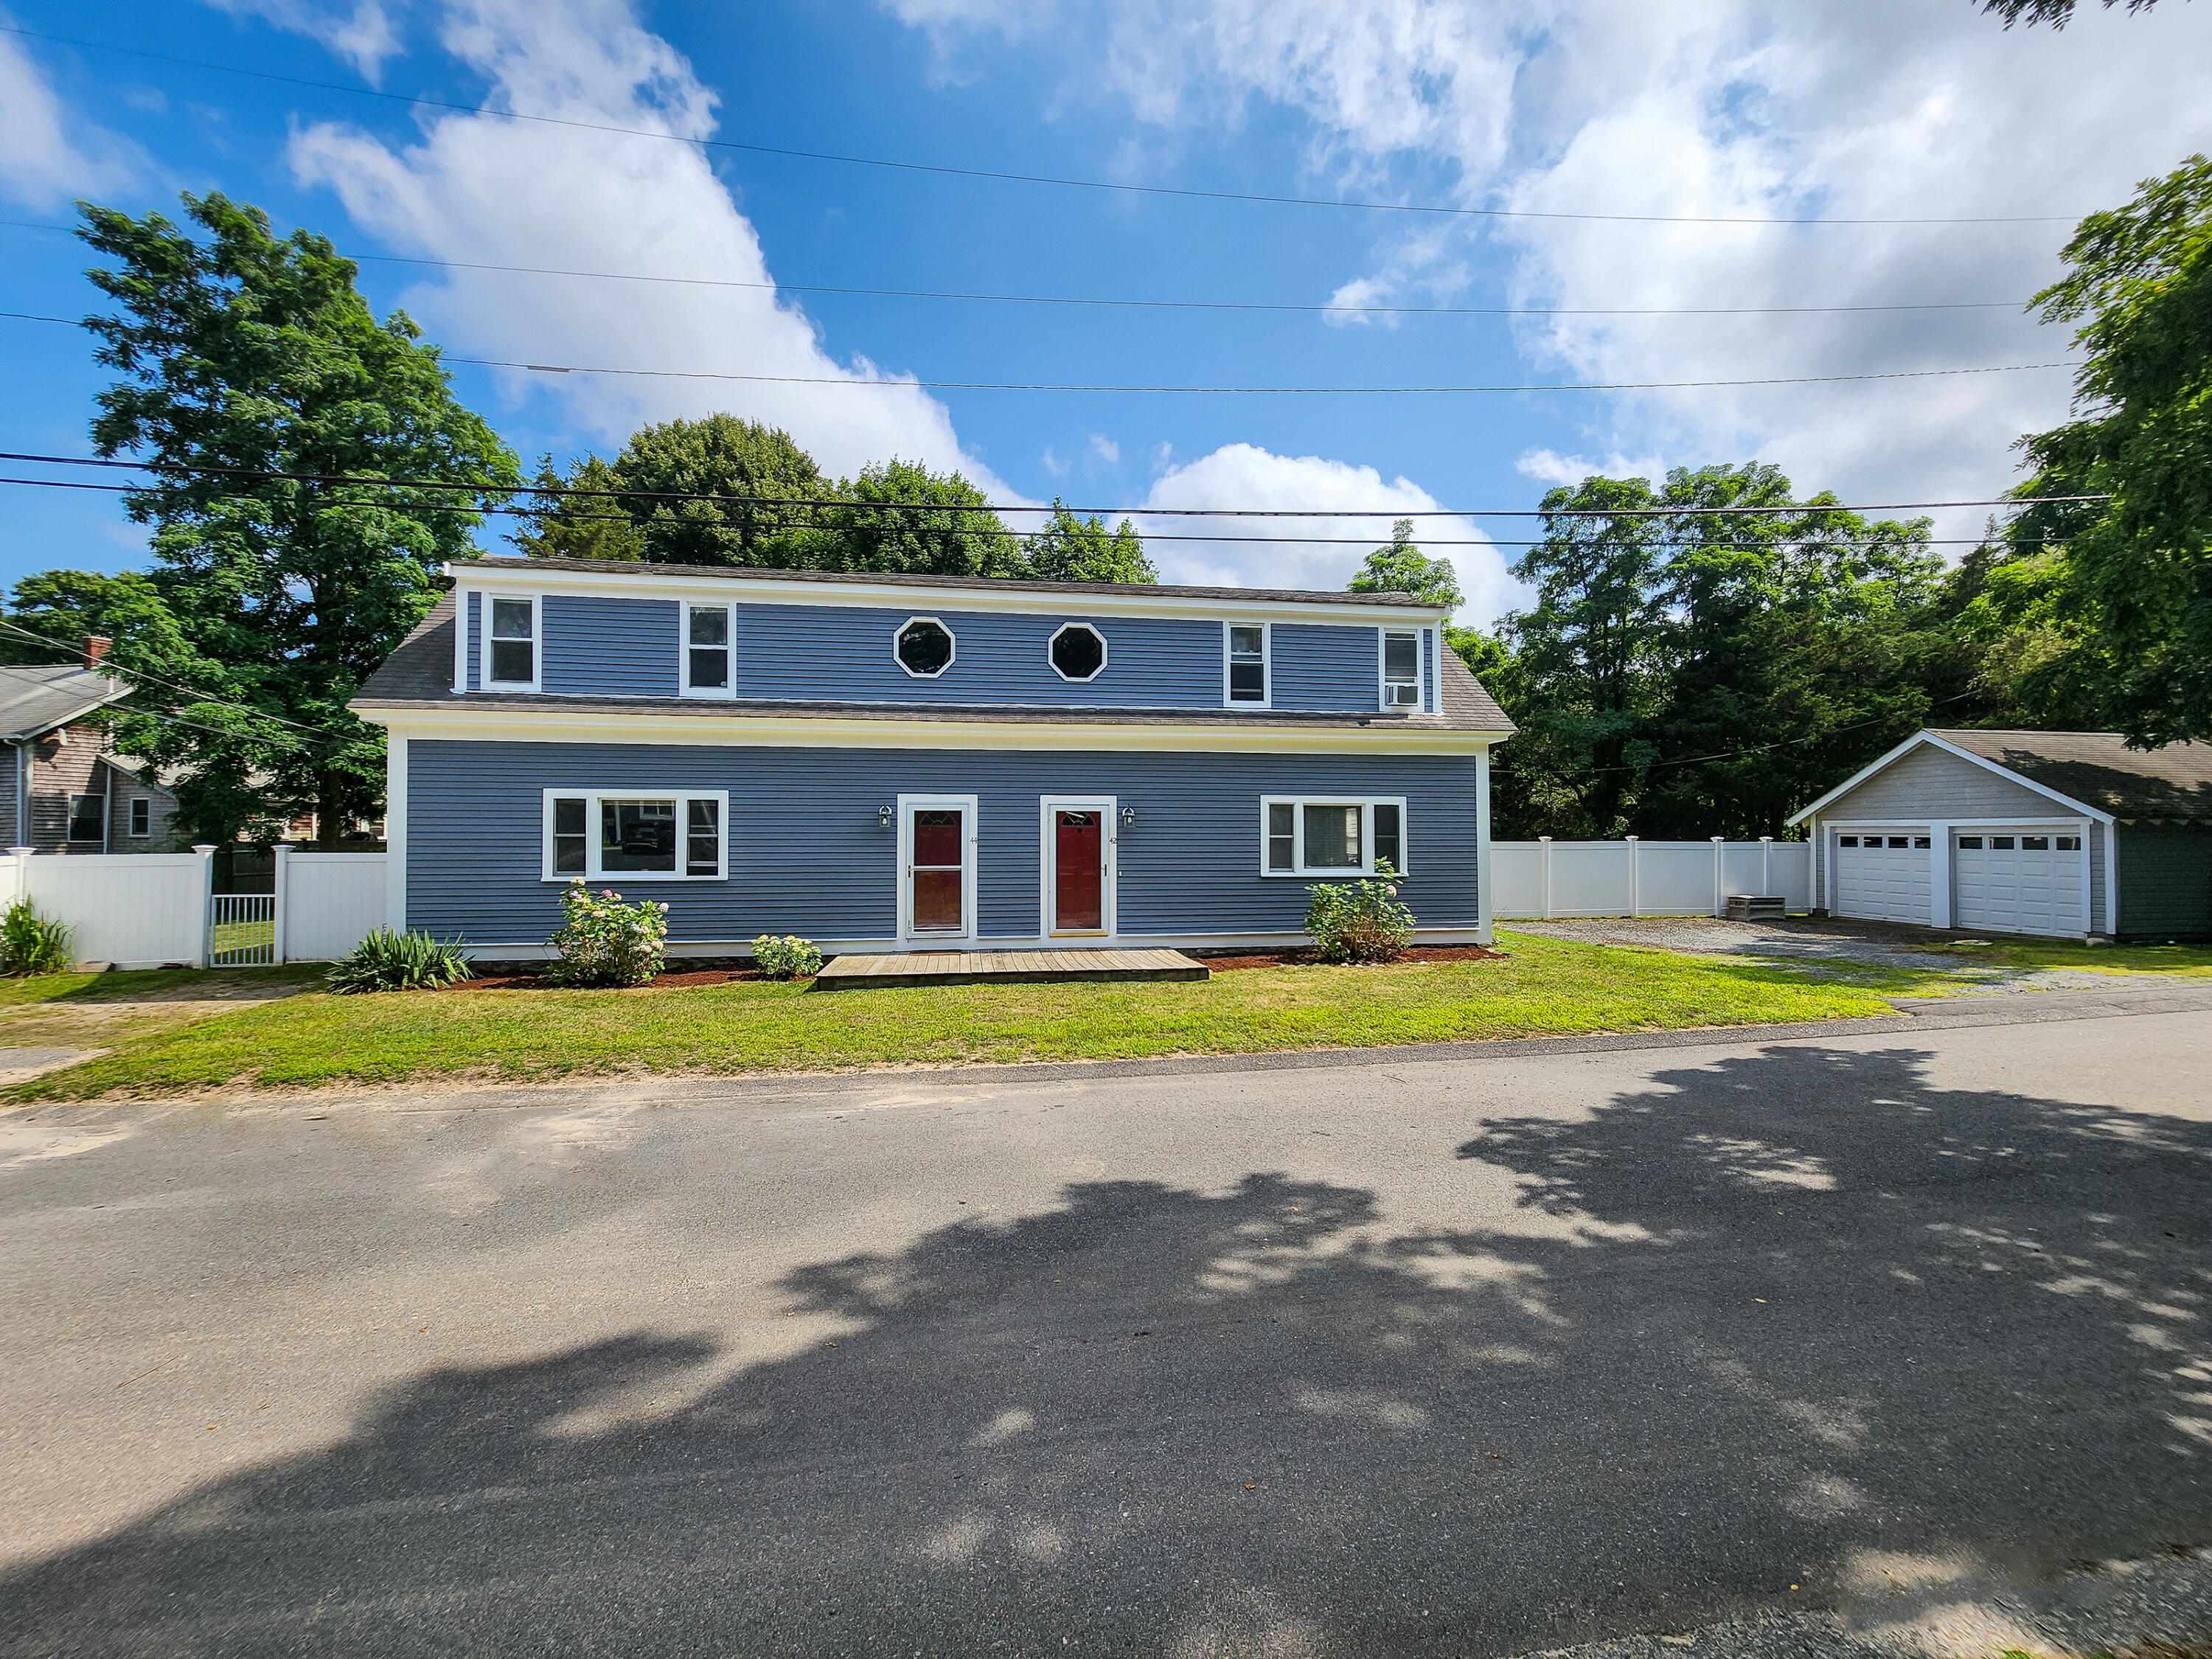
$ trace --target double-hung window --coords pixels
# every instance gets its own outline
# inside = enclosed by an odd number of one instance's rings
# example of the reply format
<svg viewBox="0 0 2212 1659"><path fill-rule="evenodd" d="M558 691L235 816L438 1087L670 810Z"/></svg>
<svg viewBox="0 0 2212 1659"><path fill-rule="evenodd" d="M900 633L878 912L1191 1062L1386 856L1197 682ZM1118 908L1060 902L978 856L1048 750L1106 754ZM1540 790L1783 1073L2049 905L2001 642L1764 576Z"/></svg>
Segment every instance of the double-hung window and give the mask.
<svg viewBox="0 0 2212 1659"><path fill-rule="evenodd" d="M1231 704L1242 703L1264 707L1269 703L1269 626L1263 623L1243 624L1231 623L1224 625L1224 701Z"/></svg>
<svg viewBox="0 0 2212 1659"><path fill-rule="evenodd" d="M146 797L133 797L129 803L128 834L131 839L143 839L151 837L151 800Z"/></svg>
<svg viewBox="0 0 2212 1659"><path fill-rule="evenodd" d="M106 839L106 799L100 793L73 793L68 799L67 841L73 845L104 845Z"/></svg>
<svg viewBox="0 0 2212 1659"><path fill-rule="evenodd" d="M1402 799L1358 799L1272 797L1262 799L1262 873L1270 876L1362 876L1374 873L1383 864L1400 875L1406 872L1405 803Z"/></svg>
<svg viewBox="0 0 2212 1659"><path fill-rule="evenodd" d="M1383 630L1381 638L1381 705L1383 708L1419 710L1422 704L1420 635L1415 631Z"/></svg>
<svg viewBox="0 0 2212 1659"><path fill-rule="evenodd" d="M718 880L726 878L726 791L601 791L553 789L544 793L543 878L548 880Z"/></svg>
<svg viewBox="0 0 2212 1659"><path fill-rule="evenodd" d="M734 635L732 606L721 604L696 604L685 605L684 690L688 696L729 697L734 694Z"/></svg>
<svg viewBox="0 0 2212 1659"><path fill-rule="evenodd" d="M536 690L538 683L539 604L534 597L514 598L487 596L489 611L483 678L485 686L504 689Z"/></svg>

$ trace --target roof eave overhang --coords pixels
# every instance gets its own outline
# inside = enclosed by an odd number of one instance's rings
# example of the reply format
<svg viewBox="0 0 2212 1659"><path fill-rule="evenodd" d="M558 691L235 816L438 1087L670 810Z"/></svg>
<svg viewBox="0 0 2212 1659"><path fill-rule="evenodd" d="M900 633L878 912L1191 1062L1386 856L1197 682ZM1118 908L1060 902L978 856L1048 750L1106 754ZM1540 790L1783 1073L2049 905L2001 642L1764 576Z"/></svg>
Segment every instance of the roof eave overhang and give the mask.
<svg viewBox="0 0 2212 1659"><path fill-rule="evenodd" d="M1785 821L1791 828L1812 819L1832 804L1916 748L1930 745L2102 823L2114 823L2115 815L2067 795L2027 775L1941 738L1933 732L1923 730L1910 738Z"/></svg>

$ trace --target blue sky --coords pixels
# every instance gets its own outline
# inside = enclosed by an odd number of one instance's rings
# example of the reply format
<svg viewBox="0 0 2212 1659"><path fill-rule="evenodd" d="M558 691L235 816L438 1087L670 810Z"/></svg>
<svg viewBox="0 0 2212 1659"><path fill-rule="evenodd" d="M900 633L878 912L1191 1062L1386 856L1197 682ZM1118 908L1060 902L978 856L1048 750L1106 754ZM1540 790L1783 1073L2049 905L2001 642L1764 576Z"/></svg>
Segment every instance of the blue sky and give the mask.
<svg viewBox="0 0 2212 1659"><path fill-rule="evenodd" d="M2055 274L2065 224L1754 226L1423 216L1072 190L814 161L503 119L480 108L799 149L1206 190L1577 213L1765 218L2069 215L2108 204L2208 143L2212 100L2212 7L2085 17L2064 33L2002 29L1963 0L1524 3L1217 0L902 0L732 6L601 0L15 0L0 19L41 33L464 106L460 112L244 77L21 35L0 35L0 218L60 223L77 194L131 210L173 209L178 191L219 189L370 258L362 284L379 309L404 305L453 355L587 366L796 376L816 386L455 370L459 390L525 458L612 450L639 422L724 409L783 424L836 472L896 453L962 468L1003 500L1121 507L1526 507L1563 477L1759 457L1859 501L1986 497L2015 478L2010 440L2064 413L2063 373L1673 392L1462 397L923 391L904 381L1348 386L1789 377L2045 362L2066 342L2014 309L1743 315L1405 316L1352 323L1309 313L1120 309L892 298L463 270L447 261L787 285L1272 303L1656 309L2022 300ZM81 454L100 375L76 331L0 320L9 383L0 447ZM55 565L118 568L143 559L143 537L109 499L0 487L0 580ZM1152 544L1170 580L1340 586L1360 550L1308 542ZM67 236L6 228L0 309L78 316L95 305ZM1454 549L1479 622L1514 601L1510 548ZM1443 519L1432 534L1480 542L1484 526ZM1945 533L1972 534L1981 513L1943 514ZM1249 528L1147 519L1148 531ZM1287 534L1356 533L1297 520Z"/></svg>

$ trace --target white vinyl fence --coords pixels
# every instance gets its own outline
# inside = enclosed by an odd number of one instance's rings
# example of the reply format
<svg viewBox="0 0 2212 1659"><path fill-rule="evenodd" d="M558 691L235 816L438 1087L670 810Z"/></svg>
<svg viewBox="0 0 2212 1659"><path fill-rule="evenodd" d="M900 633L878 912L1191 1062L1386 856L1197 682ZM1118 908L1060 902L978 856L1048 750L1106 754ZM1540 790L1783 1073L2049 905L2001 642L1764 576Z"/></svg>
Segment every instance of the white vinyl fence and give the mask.
<svg viewBox="0 0 2212 1659"><path fill-rule="evenodd" d="M228 966L337 959L384 921L386 854L380 853L306 853L282 845L276 850L273 894L216 895L212 890L213 846L202 845L183 854L34 855L21 850L0 855L0 894L30 899L40 915L70 925L76 959L136 968L167 965Z"/></svg>
<svg viewBox="0 0 2212 1659"><path fill-rule="evenodd" d="M1492 850L1492 913L1500 919L1546 919L1585 916L1722 915L1731 896L1782 896L1790 911L1804 912L1812 902L1811 846L1806 842L1659 842L1632 837L1614 842L1495 842Z"/></svg>

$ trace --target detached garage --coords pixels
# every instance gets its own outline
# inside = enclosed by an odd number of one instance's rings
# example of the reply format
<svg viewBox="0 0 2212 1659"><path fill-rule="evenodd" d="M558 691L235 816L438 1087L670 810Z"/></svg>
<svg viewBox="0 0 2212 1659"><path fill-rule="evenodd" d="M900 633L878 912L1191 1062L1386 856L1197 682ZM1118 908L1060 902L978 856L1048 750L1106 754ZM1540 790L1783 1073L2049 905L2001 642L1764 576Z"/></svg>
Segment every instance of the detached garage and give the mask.
<svg viewBox="0 0 2212 1659"><path fill-rule="evenodd" d="M1924 730L1795 816L1790 823L1807 825L1814 852L1814 905L1838 916L1986 932L2065 936L2212 937L2212 745L2176 744L2155 751L2130 750L2118 733Z"/></svg>

